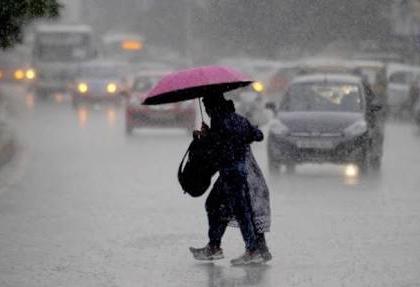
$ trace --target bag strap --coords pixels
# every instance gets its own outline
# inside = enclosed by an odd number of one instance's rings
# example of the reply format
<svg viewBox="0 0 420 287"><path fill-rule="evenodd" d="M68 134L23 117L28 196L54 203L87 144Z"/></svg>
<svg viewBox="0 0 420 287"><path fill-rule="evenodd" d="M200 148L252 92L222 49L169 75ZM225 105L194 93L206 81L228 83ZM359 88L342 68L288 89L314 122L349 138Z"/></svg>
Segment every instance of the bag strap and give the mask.
<svg viewBox="0 0 420 287"><path fill-rule="evenodd" d="M184 164L184 162L187 156L190 151L190 149L194 141L192 141L188 147L184 155L185 156L183 156L178 169L178 180L180 179L182 171L182 168Z"/></svg>

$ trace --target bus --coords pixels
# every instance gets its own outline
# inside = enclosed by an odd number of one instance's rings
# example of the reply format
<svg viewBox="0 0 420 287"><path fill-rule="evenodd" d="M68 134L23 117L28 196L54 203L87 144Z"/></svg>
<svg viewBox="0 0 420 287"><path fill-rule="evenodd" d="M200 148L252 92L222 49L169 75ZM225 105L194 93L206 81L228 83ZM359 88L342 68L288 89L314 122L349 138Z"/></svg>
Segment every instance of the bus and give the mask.
<svg viewBox="0 0 420 287"><path fill-rule="evenodd" d="M105 58L112 60L120 61L125 62L138 62L144 60L145 56L144 45L144 41L143 37L137 34L131 33L113 33L109 32L102 37L102 53Z"/></svg>
<svg viewBox="0 0 420 287"><path fill-rule="evenodd" d="M66 25L45 24L37 26L34 30L34 39L32 51L32 66L37 73L37 80L33 82L33 90L36 96L41 97L45 97L55 93L66 93L69 82L77 76L78 66L82 63L96 58L97 54L93 31L91 27L86 25Z"/></svg>

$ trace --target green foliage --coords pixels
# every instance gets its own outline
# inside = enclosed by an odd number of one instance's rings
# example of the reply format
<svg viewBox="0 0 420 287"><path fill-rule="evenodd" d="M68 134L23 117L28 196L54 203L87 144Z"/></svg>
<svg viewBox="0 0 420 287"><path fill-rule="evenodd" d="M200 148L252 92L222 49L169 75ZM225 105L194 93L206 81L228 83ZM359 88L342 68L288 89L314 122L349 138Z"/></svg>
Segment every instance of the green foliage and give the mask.
<svg viewBox="0 0 420 287"><path fill-rule="evenodd" d="M25 24L29 23L33 19L42 17L53 18L59 16L59 11L62 5L55 0L1 0L0 9L0 47L4 49L12 46L16 43L22 41L22 29Z"/></svg>

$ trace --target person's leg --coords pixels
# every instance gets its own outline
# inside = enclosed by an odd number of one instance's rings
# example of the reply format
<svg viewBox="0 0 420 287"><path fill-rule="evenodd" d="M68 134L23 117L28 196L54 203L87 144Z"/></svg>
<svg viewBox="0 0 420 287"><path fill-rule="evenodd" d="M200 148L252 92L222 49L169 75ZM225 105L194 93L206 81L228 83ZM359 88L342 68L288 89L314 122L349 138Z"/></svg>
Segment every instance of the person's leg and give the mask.
<svg viewBox="0 0 420 287"><path fill-rule="evenodd" d="M257 246L259 250L268 250L268 247L267 247L264 233L256 233L256 236Z"/></svg>
<svg viewBox="0 0 420 287"><path fill-rule="evenodd" d="M216 247L221 247L221 241L227 227L228 221L227 217L229 217L228 213L227 208L228 207L224 208L227 199L223 192L221 181L217 181L214 186L207 199L205 204L207 215L209 227L208 232L209 241L209 245Z"/></svg>
<svg viewBox="0 0 420 287"><path fill-rule="evenodd" d="M234 214L236 219L238 222L243 239L245 243L246 250L252 252L256 250L257 249L257 245L255 233L252 218L251 210L249 210L245 204L241 203L237 204L235 204L234 210Z"/></svg>
<svg viewBox="0 0 420 287"><path fill-rule="evenodd" d="M206 246L202 248L198 248L190 247L190 251L191 251L195 259L200 260L215 260L224 258L223 251L221 247L221 240L225 231L227 227L227 221L225 221L216 213L208 213L209 231L208 229L209 242Z"/></svg>
<svg viewBox="0 0 420 287"><path fill-rule="evenodd" d="M256 233L257 247L260 253L264 260L264 261L268 261L272 259L272 256L270 252L266 243L266 241L264 233Z"/></svg>
<svg viewBox="0 0 420 287"><path fill-rule="evenodd" d="M191 251L195 259L200 260L215 260L224 258L223 254L223 250L221 248L221 241L225 231L227 227L227 221L222 215L223 213L221 212L222 208L223 199L221 195L222 191L220 188L220 183L216 182L215 186L210 193L206 201L206 209L208 220L209 227L208 232L209 242L206 246L202 248L198 248L190 247L190 251Z"/></svg>
<svg viewBox="0 0 420 287"><path fill-rule="evenodd" d="M252 210L246 184L245 185L246 179L245 177L235 175L231 177L232 181L229 189L230 193L229 194L233 209L233 213L239 225L244 242L245 242L246 250L253 252L257 249L256 234L253 221L252 214Z"/></svg>
<svg viewBox="0 0 420 287"><path fill-rule="evenodd" d="M251 207L250 200L246 184L246 179L240 176L231 178L233 180L230 185L230 196L233 203L233 212L236 219L238 221L242 236L245 242L246 250L244 254L230 261L232 265L242 265L265 262L258 249L256 234L254 226L252 209Z"/></svg>
<svg viewBox="0 0 420 287"><path fill-rule="evenodd" d="M209 229L208 231L209 243L210 246L220 248L221 246L221 241L227 227L227 221L222 219L219 214L215 213L207 213L208 217Z"/></svg>
<svg viewBox="0 0 420 287"><path fill-rule="evenodd" d="M227 223L224 223L216 214L212 213L207 213L209 226L208 234L209 238L209 242L205 247L199 248L190 247L190 250L194 258L198 260L215 260L224 258L223 251L221 247L221 240L227 226Z"/></svg>

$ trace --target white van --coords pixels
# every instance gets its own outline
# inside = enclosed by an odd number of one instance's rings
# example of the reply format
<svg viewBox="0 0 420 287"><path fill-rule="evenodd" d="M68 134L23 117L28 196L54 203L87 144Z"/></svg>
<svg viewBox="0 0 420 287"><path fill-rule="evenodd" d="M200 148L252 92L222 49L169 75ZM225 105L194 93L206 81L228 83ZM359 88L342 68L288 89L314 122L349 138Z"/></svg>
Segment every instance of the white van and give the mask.
<svg viewBox="0 0 420 287"><path fill-rule="evenodd" d="M387 68L387 81L388 79L387 89L388 111L391 116L400 116L407 112L409 107L407 106L409 98L409 92L411 85L416 78L420 76L420 67L416 66L412 66L399 64L390 64Z"/></svg>

